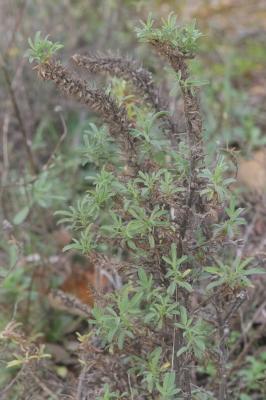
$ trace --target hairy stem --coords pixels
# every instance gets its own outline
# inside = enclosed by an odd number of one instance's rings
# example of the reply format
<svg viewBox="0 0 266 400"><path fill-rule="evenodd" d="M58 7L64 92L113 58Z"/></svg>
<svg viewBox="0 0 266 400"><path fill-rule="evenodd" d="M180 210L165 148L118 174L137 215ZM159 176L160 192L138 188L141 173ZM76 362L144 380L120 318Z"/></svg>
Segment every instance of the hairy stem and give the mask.
<svg viewBox="0 0 266 400"><path fill-rule="evenodd" d="M109 127L110 134L117 139L125 153L128 154L127 158L133 162L135 155L133 139L129 133L131 126L127 116L127 113L124 107L118 105L112 97L104 92L103 90L90 88L86 81L83 81L77 78L65 67L61 63L50 60L50 61L37 66L40 78L53 81L60 90L62 92L68 96L74 98L79 102L84 104L93 111L97 112L102 117L103 121L107 123Z"/></svg>
<svg viewBox="0 0 266 400"><path fill-rule="evenodd" d="M99 57L90 55L88 56L83 56L76 54L72 58L76 65L85 69L91 73L109 73L110 75L119 77L131 83L135 87L138 94L146 99L149 104L153 107L156 112L159 112L166 109L166 106L159 95L159 90L154 84L151 72L138 65L135 61L122 58L123 57L107 57L109 56ZM177 125L169 115L162 115L160 118L164 127L167 131L167 135L174 147L178 138Z"/></svg>
<svg viewBox="0 0 266 400"><path fill-rule="evenodd" d="M181 240L185 242L194 236L194 230L189 226L192 226L191 221L195 219L193 209L198 208L199 197L195 195L199 190L201 184L198 179L198 170L202 161L203 157L202 130L202 119L200 109L198 93L193 88L188 85L189 73L187 62L187 57L177 49L167 42L158 40L150 40L150 44L155 48L158 53L166 58L174 70L180 77L180 86L183 99L189 148L190 152L190 173L188 183L188 191L185 203L183 207L184 211L180 226L180 234ZM176 383L181 384L184 394L184 398L191 400L191 379L185 358L183 356L178 360L174 360L174 364L177 368L176 373ZM177 351L177 346L182 346L182 339L177 332L174 347ZM186 307L189 311L189 302L188 295L182 292L182 300L186 305ZM180 378L181 370L183 370L183 377L181 383Z"/></svg>

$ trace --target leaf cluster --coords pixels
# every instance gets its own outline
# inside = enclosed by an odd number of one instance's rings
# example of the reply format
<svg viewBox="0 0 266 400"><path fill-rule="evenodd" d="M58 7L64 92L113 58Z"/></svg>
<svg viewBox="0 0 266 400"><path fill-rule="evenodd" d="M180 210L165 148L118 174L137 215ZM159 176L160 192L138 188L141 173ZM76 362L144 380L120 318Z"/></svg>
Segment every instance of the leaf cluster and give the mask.
<svg viewBox="0 0 266 400"><path fill-rule="evenodd" d="M162 18L161 26L159 28L155 28L154 25L155 22L151 14L148 17L146 22L141 22L141 26L136 29L137 36L141 41L145 42L156 41L163 42L171 44L173 48L177 48L183 55L190 55L194 53L198 46L198 39L203 35L196 27L196 22L194 21L184 26L178 26L177 22L177 18L174 13L170 13L166 19Z"/></svg>
<svg viewBox="0 0 266 400"><path fill-rule="evenodd" d="M39 30L35 35L34 39L29 38L28 41L30 48L26 53L26 55L29 59L30 64L31 63L35 61L39 64L41 64L47 62L51 57L64 47L61 43L57 42L53 42L48 39L49 35L48 35L43 38L41 37L41 33Z"/></svg>

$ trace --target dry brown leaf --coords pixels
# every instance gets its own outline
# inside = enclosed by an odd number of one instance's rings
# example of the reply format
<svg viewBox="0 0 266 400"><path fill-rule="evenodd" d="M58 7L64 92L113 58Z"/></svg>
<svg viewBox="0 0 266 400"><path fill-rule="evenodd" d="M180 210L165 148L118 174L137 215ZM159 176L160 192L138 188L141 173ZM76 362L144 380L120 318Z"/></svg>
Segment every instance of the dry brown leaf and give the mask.
<svg viewBox="0 0 266 400"><path fill-rule="evenodd" d="M248 159L240 158L239 163L238 175L237 180L240 185L257 194L262 195L266 190L266 149L262 149L255 152L252 158L247 160Z"/></svg>

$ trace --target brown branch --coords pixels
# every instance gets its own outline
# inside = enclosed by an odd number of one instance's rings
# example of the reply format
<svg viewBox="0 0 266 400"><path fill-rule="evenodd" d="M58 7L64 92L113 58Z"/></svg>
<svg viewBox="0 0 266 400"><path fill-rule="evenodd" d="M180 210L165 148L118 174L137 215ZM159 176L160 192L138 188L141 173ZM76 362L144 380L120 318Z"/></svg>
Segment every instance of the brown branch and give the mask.
<svg viewBox="0 0 266 400"><path fill-rule="evenodd" d="M46 383L45 383L37 376L35 374L31 368L30 372L30 376L31 375L35 382L43 391L45 393L51 398L55 400L57 400L59 399L58 395L57 395L48 387Z"/></svg>
<svg viewBox="0 0 266 400"><path fill-rule="evenodd" d="M66 123L61 111L62 110L58 110L59 115L63 130L61 135L53 151L50 155L47 161L43 167L42 168L43 171L47 170L50 165L52 162L61 145L65 139L67 135L67 131L68 132Z"/></svg>
<svg viewBox="0 0 266 400"><path fill-rule="evenodd" d="M229 310L224 314L223 310L224 306L221 301L221 297L218 293L216 297L216 302L214 302L214 306L216 311L216 316L218 333L219 337L219 370L220 378L218 394L218 400L228 400L228 375L229 377L228 364L229 354L226 345L226 340L228 336L229 332L229 328L228 323L235 313L243 303L246 300L247 294L244 290L237 294Z"/></svg>
<svg viewBox="0 0 266 400"><path fill-rule="evenodd" d="M160 101L158 97L158 90L155 86L152 79L152 74L141 66L137 66L136 62L119 57L100 57L91 55L85 56L75 54L72 58L76 65L85 69L91 73L108 73L131 82L138 90L140 94L145 96L150 103L156 110Z"/></svg>
<svg viewBox="0 0 266 400"><path fill-rule="evenodd" d="M48 298L49 301L51 306L57 309L61 310L66 311L71 314L80 316L84 318L87 318L91 316L91 308L85 304L83 303L73 295L64 292L60 290L54 290L49 293Z"/></svg>
<svg viewBox="0 0 266 400"><path fill-rule="evenodd" d="M189 77L189 72L187 62L187 56L180 52L167 42L162 42L157 40L153 40L150 42L159 54L167 58L175 72L180 73L180 83L184 104L184 108L189 142L191 154L191 172L193 173L199 160L201 160L203 156L202 135L202 119L200 109L198 92L185 85L185 83Z"/></svg>
<svg viewBox="0 0 266 400"><path fill-rule="evenodd" d="M227 334L228 329L226 325L223 320L222 313L222 309L220 304L216 305L215 305L217 320L219 339L219 376L220 378L218 394L218 400L228 400L227 385L227 364L228 356L225 342Z"/></svg>
<svg viewBox="0 0 266 400"><path fill-rule="evenodd" d="M2 136L3 140L2 142L3 156L3 162L1 178L0 196L4 218L8 221L8 211L7 204L9 204L7 192L6 193L5 188L8 176L9 170L9 164L8 143L8 131L9 129L10 115L6 112L2 126L2 130L3 134Z"/></svg>
<svg viewBox="0 0 266 400"><path fill-rule="evenodd" d="M247 298L247 292L243 290L241 292L237 294L234 302L230 309L224 318L223 324L227 324L229 321Z"/></svg>
<svg viewBox="0 0 266 400"><path fill-rule="evenodd" d="M149 104L153 107L157 113L166 109L166 106L159 96L159 90L154 84L151 72L145 69L134 61L119 57L109 57L107 56L101 57L89 55L87 56L83 56L76 54L72 58L76 65L85 69L91 73L108 73L113 76L116 76L130 82L135 87L138 94L146 99ZM168 136L173 146L176 145L178 129L176 124L169 115L162 115L160 119L162 120L163 126L168 132Z"/></svg>
<svg viewBox="0 0 266 400"><path fill-rule="evenodd" d="M85 360L82 359L85 365L83 367L79 376L78 381L76 396L76 400L81 400L85 397L83 397L84 393L84 386L86 391L87 375L90 371L90 370L93 366L93 364L89 366L87 365L86 364Z"/></svg>
<svg viewBox="0 0 266 400"><path fill-rule="evenodd" d="M110 134L119 141L124 151L129 154L128 158L132 161L135 159L135 155L133 139L129 133L131 126L129 119L128 121L127 113L124 107L118 105L112 97L104 92L103 90L90 88L86 81L77 78L65 67L59 62L50 61L39 65L36 68L41 79L53 81L59 89L63 93L79 102L84 104L93 111L97 112L108 125Z"/></svg>
<svg viewBox="0 0 266 400"><path fill-rule="evenodd" d="M1 68L2 68L5 79L9 93L13 107L15 115L19 124L19 127L23 138L23 142L26 150L27 156L32 173L36 174L38 172L38 168L33 155L31 146L29 142L26 127L25 127L20 108L17 101L15 92L12 86L12 83L9 72L3 60L1 64Z"/></svg>
<svg viewBox="0 0 266 400"><path fill-rule="evenodd" d="M188 185L188 193L186 203L184 206L184 215L181 224L180 234L182 239L184 239L191 219L191 212L190 212L194 205L201 211L205 211L201 203L199 196L196 196L200 189L202 184L197 175L204 156L203 148L202 129L202 121L198 91L187 84L189 77L189 69L187 64L187 60L194 57L185 55L175 48L168 42L156 40L151 40L150 43L160 55L164 56L168 60L174 71L180 75L180 86L183 99L186 124L190 155L190 173Z"/></svg>
<svg viewBox="0 0 266 400"><path fill-rule="evenodd" d="M12 85L12 80L9 72L7 67L8 57L8 53L10 48L13 44L15 40L15 37L23 20L24 14L29 0L23 0L19 8L11 34L10 40L8 42L6 49L0 58L1 62L1 65L10 96L14 111L19 124L20 130L22 134L23 138L24 145L26 150L31 170L35 174L39 171L33 155L32 150L27 137L27 131L25 127L19 105L17 101L15 92Z"/></svg>
<svg viewBox="0 0 266 400"><path fill-rule="evenodd" d="M25 365L22 366L22 367L17 373L13 379L9 382L5 388L0 391L0 400L6 400L7 398L8 393L12 388L18 381L23 374L25 369Z"/></svg>
<svg viewBox="0 0 266 400"><path fill-rule="evenodd" d="M202 126L202 121L198 93L187 84L189 77L189 71L187 63L187 59L192 57L185 55L171 45L169 42L151 39L150 43L156 50L161 55L167 59L174 70L180 77L180 86L183 99L187 133L190 155L190 167L188 185L188 191L183 209L183 216L180 225L180 237L184 242L194 236L191 226L191 221L195 219L195 213L193 209L200 209L201 212L206 211L202 206L198 193L202 184L198 178L198 170L203 159ZM188 368L188 363L184 355L178 360L174 360L174 364L176 368L176 384L179 385L181 383L184 398L188 400L192 400L191 387L191 377ZM180 296L189 311L189 299L186 291L180 291ZM182 339L177 331L174 347L176 349L182 345ZM183 376L180 383L180 375L183 369ZM184 268L190 268L190 265L184 265Z"/></svg>
<svg viewBox="0 0 266 400"><path fill-rule="evenodd" d="M264 301L259 307L253 315L251 319L249 319L247 325L242 328L242 332L241 335L236 342L233 347L231 347L229 355L229 359L230 359L238 348L239 348L242 341L245 342L249 332L251 329L254 323L262 312L263 312L265 307L266 307L266 301Z"/></svg>
<svg viewBox="0 0 266 400"><path fill-rule="evenodd" d="M16 15L14 26L12 30L10 39L7 45L4 57L8 54L9 49L13 46L15 40L16 34L18 31L23 20L24 15L28 4L28 0L24 0L21 4L18 11L17 16Z"/></svg>
<svg viewBox="0 0 266 400"><path fill-rule="evenodd" d="M234 361L232 366L229 371L229 374L231 374L236 370L237 370L243 361L246 355L256 342L264 335L266 326L266 323L264 323L260 325L260 326L256 331L254 335L250 340L245 346L239 355Z"/></svg>

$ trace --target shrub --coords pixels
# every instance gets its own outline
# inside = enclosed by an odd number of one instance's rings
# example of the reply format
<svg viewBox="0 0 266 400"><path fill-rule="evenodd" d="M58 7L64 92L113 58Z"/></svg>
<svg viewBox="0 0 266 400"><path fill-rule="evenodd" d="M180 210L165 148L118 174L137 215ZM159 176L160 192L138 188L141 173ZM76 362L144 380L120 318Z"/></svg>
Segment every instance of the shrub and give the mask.
<svg viewBox="0 0 266 400"><path fill-rule="evenodd" d="M31 45L30 60L37 62L35 69L41 79L53 82L63 94L76 100L98 114L104 126L91 125L91 130L85 135L83 155L96 174L91 174L91 184L82 201L68 210L60 210L61 222L71 225L74 237L73 242L65 248L78 250L112 273L121 275L123 286L115 285L114 293L105 296L97 293L89 322L90 334L80 338L82 348L87 350L82 353L82 371L78 389L78 398L89 396L100 399L221 399L228 398L228 361L227 342L230 320L246 298L246 288L252 284L248 276L262 272L252 265L253 260L239 260L231 243L237 229L244 221L239 217L241 212L232 200L229 188L233 180L227 176L227 164L221 156L213 167L206 165L204 154L201 112L199 102L199 82L190 76L189 60L194 58L201 35L194 23L180 28L172 14L157 27L151 17L136 30L138 38L152 47L173 69L182 94L186 124L186 135L178 134L176 122L164 106L150 73L132 61L121 58L74 55L72 61L78 67L93 73L107 73L126 82L139 101L129 107L126 96L119 103L112 92L90 86L86 80L81 80L54 56L62 45L44 39L38 34ZM212 393L194 384L193 377L197 368L206 366L210 362L214 367ZM226 223L218 217L224 207L229 218ZM225 243L229 252L224 252Z"/></svg>

